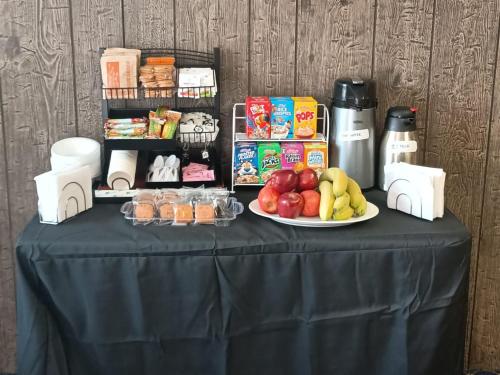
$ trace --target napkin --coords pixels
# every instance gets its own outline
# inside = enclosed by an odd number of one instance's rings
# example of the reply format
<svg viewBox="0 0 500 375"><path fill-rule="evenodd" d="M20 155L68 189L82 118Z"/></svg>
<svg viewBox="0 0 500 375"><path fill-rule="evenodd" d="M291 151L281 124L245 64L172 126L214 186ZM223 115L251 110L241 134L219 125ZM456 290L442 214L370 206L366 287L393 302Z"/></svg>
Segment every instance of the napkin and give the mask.
<svg viewBox="0 0 500 375"><path fill-rule="evenodd" d="M134 185L137 165L138 151L136 150L112 150L108 170L107 181L108 185L111 189L118 190L130 190Z"/></svg>
<svg viewBox="0 0 500 375"><path fill-rule="evenodd" d="M90 167L86 165L61 171L50 171L37 176L34 178L36 185L38 200L38 209L41 223L53 224L57 224L86 210L92 208L92 191L91 172Z"/></svg>
<svg viewBox="0 0 500 375"><path fill-rule="evenodd" d="M387 204L388 208L394 209L431 221L435 218L439 218L443 217L444 211L444 186L446 174L442 169L413 165L405 163L394 163L385 166L385 183L384 188L387 192Z"/></svg>

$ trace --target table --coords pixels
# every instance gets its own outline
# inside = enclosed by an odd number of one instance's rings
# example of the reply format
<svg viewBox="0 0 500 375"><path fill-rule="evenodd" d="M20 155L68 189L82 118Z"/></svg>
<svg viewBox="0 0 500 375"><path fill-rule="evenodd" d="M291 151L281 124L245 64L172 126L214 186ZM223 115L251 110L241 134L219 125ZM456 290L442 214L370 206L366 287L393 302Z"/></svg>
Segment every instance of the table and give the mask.
<svg viewBox="0 0 500 375"><path fill-rule="evenodd" d="M102 204L59 226L42 225L34 218L19 238L16 249L17 273L18 375L115 375L139 374L152 375L219 375L418 374L461 374L464 348L468 278L471 238L464 226L448 210L443 219L431 223L385 208L385 193L372 190L366 197L380 208L380 215L371 221L341 228L305 228L282 225L254 215L248 209L229 227L134 227L123 219L118 205ZM249 202L254 193L239 193L239 200Z"/></svg>

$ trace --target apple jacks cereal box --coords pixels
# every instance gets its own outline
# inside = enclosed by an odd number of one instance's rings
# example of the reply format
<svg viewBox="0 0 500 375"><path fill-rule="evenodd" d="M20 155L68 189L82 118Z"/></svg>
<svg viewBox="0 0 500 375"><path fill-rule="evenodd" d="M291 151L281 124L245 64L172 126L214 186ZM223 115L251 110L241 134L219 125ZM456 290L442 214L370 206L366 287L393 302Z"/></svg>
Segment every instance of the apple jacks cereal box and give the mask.
<svg viewBox="0 0 500 375"><path fill-rule="evenodd" d="M248 142L250 143L240 143L235 146L234 156L235 158L234 164L235 170L235 184L255 184L259 183L258 170L258 164L257 145L254 143Z"/></svg>
<svg viewBox="0 0 500 375"><path fill-rule="evenodd" d="M294 138L302 138L304 139L315 138L317 131L317 102L314 98L310 97L292 97L294 104Z"/></svg>
<svg viewBox="0 0 500 375"><path fill-rule="evenodd" d="M246 97L246 133L248 138L253 139L269 139L271 135L270 115L271 105L268 97Z"/></svg>
<svg viewBox="0 0 500 375"><path fill-rule="evenodd" d="M279 143L260 143L258 146L258 166L259 172L260 182L263 183L267 182L273 172L277 170L281 169L281 148Z"/></svg>
<svg viewBox="0 0 500 375"><path fill-rule="evenodd" d="M293 138L294 107L294 103L291 97L270 97L271 107L271 139L278 139Z"/></svg>
<svg viewBox="0 0 500 375"><path fill-rule="evenodd" d="M293 142L287 143L283 142L281 152L281 161L282 169L293 169L296 164L304 161L304 147L302 143L298 142Z"/></svg>
<svg viewBox="0 0 500 375"><path fill-rule="evenodd" d="M304 145L304 163L306 168L310 168L314 169L319 177L323 171L327 168L328 164L328 155L327 144L323 143L306 142Z"/></svg>

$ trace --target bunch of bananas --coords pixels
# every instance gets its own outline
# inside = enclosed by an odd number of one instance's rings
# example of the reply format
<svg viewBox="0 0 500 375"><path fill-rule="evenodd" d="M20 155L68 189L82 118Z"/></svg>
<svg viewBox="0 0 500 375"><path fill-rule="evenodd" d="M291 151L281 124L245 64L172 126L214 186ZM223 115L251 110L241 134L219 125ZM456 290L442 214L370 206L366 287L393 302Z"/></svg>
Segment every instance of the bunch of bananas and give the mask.
<svg viewBox="0 0 500 375"><path fill-rule="evenodd" d="M321 174L319 188L321 195L319 213L321 220L346 220L355 217L363 216L366 212L367 202L357 182L351 178L340 168L329 168Z"/></svg>

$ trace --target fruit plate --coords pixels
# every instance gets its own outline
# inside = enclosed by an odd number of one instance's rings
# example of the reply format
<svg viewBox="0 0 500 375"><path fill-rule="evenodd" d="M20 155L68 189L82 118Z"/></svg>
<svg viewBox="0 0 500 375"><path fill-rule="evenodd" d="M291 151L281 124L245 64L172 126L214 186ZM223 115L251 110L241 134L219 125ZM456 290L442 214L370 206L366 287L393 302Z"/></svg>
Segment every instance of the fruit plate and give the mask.
<svg viewBox="0 0 500 375"><path fill-rule="evenodd" d="M306 217L300 216L295 219L284 218L279 216L276 214L269 214L261 210L257 198L249 204L249 209L254 213L260 216L265 217L284 224L307 227L336 227L349 225L369 220L378 215L379 211L377 206L367 201L367 208L366 212L363 216L341 221L335 221L331 220L327 221L323 221L317 217Z"/></svg>

